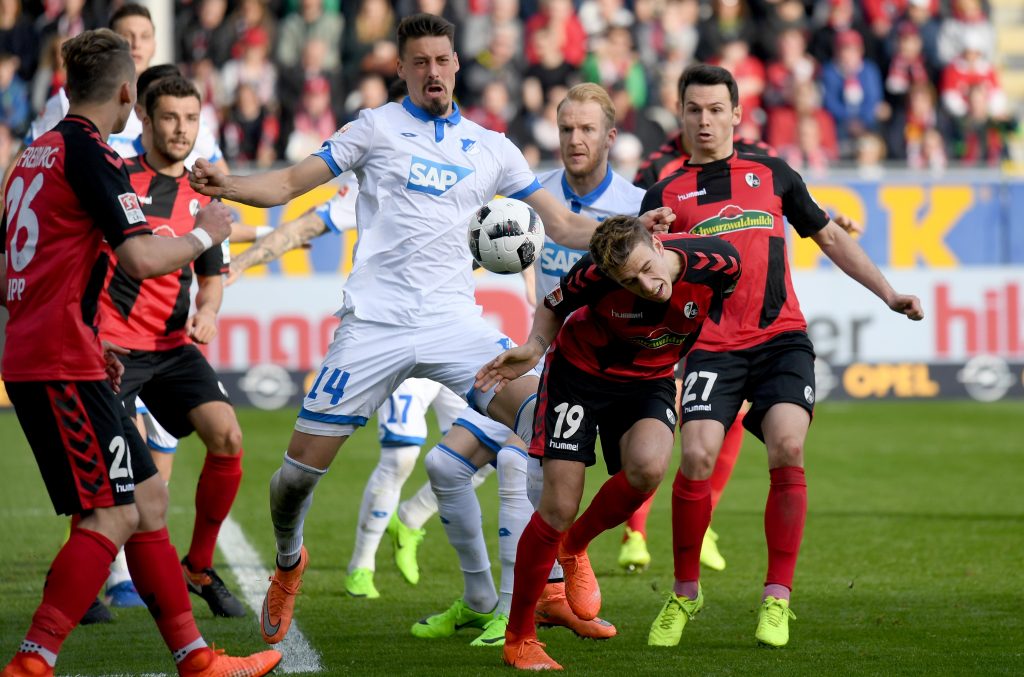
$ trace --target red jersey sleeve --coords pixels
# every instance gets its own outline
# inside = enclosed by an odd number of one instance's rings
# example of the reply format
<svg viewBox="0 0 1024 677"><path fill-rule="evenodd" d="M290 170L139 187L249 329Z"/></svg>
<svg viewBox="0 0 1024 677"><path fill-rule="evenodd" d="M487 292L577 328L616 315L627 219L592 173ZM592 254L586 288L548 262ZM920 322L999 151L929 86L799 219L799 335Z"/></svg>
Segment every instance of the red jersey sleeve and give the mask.
<svg viewBox="0 0 1024 677"><path fill-rule="evenodd" d="M123 159L101 139L95 129L83 126L80 133L66 135L65 177L83 208L102 231L111 248L115 249L129 237L151 232L139 200L130 182Z"/></svg>
<svg viewBox="0 0 1024 677"><path fill-rule="evenodd" d="M783 214L801 237L808 237L818 232L828 224L830 217L811 197L801 176L784 161L777 158L758 158L771 168L777 180L776 192L781 196Z"/></svg>
<svg viewBox="0 0 1024 677"><path fill-rule="evenodd" d="M573 311L601 298L609 291L620 287L615 282L603 274L593 261L590 255L586 254L560 279L558 285L545 296L544 305L562 319L568 317Z"/></svg>

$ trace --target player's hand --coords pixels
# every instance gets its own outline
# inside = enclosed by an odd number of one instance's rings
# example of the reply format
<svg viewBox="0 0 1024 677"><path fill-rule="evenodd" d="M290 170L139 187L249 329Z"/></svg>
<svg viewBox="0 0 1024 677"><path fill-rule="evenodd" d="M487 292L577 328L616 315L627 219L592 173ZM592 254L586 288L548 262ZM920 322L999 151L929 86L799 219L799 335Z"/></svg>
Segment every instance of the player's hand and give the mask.
<svg viewBox="0 0 1024 677"><path fill-rule="evenodd" d="M195 192L214 198L219 198L224 196L227 180L227 176L213 164L204 158L198 158L195 163L189 177L190 185Z"/></svg>
<svg viewBox="0 0 1024 677"><path fill-rule="evenodd" d="M216 319L214 313L206 311L200 311L188 318L185 327L186 334L199 344L209 344L217 334Z"/></svg>
<svg viewBox="0 0 1024 677"><path fill-rule="evenodd" d="M529 345L523 346L518 346L502 353L481 368L476 375L475 387L485 393L493 386L496 393L501 391L505 384L518 378L532 369L538 362L543 353L539 353Z"/></svg>
<svg viewBox="0 0 1024 677"><path fill-rule="evenodd" d="M671 223L677 218L675 214L669 207L661 207L646 212L639 217L640 221L649 232L656 233L665 233L669 232Z"/></svg>
<svg viewBox="0 0 1024 677"><path fill-rule="evenodd" d="M224 280L224 285L229 286L239 279L244 271L244 269L236 266L233 260L229 266L229 270Z"/></svg>
<svg viewBox="0 0 1024 677"><path fill-rule="evenodd" d="M848 234L852 236L859 235L864 232L863 226L845 214L837 213L831 219L844 230Z"/></svg>
<svg viewBox="0 0 1024 677"><path fill-rule="evenodd" d="M218 245L230 236L232 219L231 212L222 202L215 201L200 209L195 218L195 228L205 230L213 240L214 245Z"/></svg>
<svg viewBox="0 0 1024 677"><path fill-rule="evenodd" d="M923 319L924 313L919 298L913 295L907 295L897 294L888 304L891 309L895 312L906 315L910 320L918 321Z"/></svg>
<svg viewBox="0 0 1024 677"><path fill-rule="evenodd" d="M123 374L125 370L124 366L116 355L128 355L131 350L107 341L102 341L103 356L105 364L105 372L113 390L117 394L120 390L120 385Z"/></svg>

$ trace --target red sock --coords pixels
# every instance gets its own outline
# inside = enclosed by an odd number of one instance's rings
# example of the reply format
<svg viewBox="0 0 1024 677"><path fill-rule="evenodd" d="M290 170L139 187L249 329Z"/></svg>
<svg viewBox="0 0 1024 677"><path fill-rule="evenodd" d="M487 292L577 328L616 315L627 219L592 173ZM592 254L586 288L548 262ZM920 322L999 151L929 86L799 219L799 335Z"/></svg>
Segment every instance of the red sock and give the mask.
<svg viewBox="0 0 1024 677"><path fill-rule="evenodd" d="M713 510L717 504L729 480L741 450L744 435L743 420L745 414L741 411L727 431L711 477L711 501Z"/></svg>
<svg viewBox="0 0 1024 677"><path fill-rule="evenodd" d="M516 640L520 640L536 636L534 616L536 605L542 594L563 534L546 523L536 511L521 536L517 548L515 568L515 578L507 635Z"/></svg>
<svg viewBox="0 0 1024 677"><path fill-rule="evenodd" d="M583 552L592 540L605 531L621 524L654 493L652 492L640 492L629 484L624 471L619 471L605 482L582 515L580 515L566 533L562 543L562 549L566 552L572 554Z"/></svg>
<svg viewBox="0 0 1024 677"><path fill-rule="evenodd" d="M710 523L711 513L710 480L692 480L685 477L680 469L673 483L672 512L673 542L675 580L680 581L699 581L699 565L700 553L704 535Z"/></svg>
<svg viewBox="0 0 1024 677"><path fill-rule="evenodd" d="M807 509L807 486L803 468L790 466L770 469L771 483L766 505L764 520L768 554L768 568L765 585L776 584L792 589L792 582L804 527Z"/></svg>
<svg viewBox="0 0 1024 677"><path fill-rule="evenodd" d="M78 623L96 597L109 573L109 568L119 549L107 538L98 532L75 527L53 561L46 577L42 601L33 616L31 626L25 637L26 641L36 643L54 654L59 653L62 643Z"/></svg>
<svg viewBox="0 0 1024 677"><path fill-rule="evenodd" d="M651 509L656 491L656 489L633 513L626 522L626 526L632 531L641 533L646 540L646 526L648 515ZM623 542L625 542L626 538L625 533L623 535Z"/></svg>
<svg viewBox="0 0 1024 677"><path fill-rule="evenodd" d="M214 550L222 522L227 516L238 492L242 476L241 451L238 455L232 456L207 454L202 472L199 479L196 494L196 513L192 541L187 557L191 569L196 572L212 567Z"/></svg>
<svg viewBox="0 0 1024 677"><path fill-rule="evenodd" d="M125 545L125 552L131 576L139 594L146 603L168 648L173 652L189 645L201 637L192 614L191 605L176 552L170 542L166 527L159 530L147 532L136 532Z"/></svg>

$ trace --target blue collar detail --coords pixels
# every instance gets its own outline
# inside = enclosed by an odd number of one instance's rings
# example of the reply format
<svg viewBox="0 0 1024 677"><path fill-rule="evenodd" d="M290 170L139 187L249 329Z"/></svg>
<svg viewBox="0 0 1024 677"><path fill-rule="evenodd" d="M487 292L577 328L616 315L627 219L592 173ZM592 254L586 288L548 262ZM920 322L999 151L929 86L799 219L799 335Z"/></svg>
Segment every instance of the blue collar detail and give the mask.
<svg viewBox="0 0 1024 677"><path fill-rule="evenodd" d="M422 108L413 103L410 97L406 96L402 102L402 106L414 117L425 122L433 122L435 126L435 142L440 142L444 137L444 131L445 125L456 125L461 122L462 116L458 105L453 101L452 105L453 109L452 114L444 118L434 116Z"/></svg>
<svg viewBox="0 0 1024 677"><path fill-rule="evenodd" d="M592 191L584 196L577 195L567 181L566 174L564 169L561 178L561 183L565 200L569 202L572 212L579 213L584 206L590 206L600 198L609 187L613 179L613 175L611 167L607 165L605 176L601 183Z"/></svg>

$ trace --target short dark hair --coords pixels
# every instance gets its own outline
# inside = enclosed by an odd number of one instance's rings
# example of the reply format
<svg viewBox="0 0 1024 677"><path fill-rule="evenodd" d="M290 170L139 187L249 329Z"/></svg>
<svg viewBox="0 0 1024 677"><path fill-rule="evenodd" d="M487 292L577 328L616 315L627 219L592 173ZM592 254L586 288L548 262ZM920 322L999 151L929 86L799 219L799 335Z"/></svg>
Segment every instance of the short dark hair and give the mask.
<svg viewBox="0 0 1024 677"><path fill-rule="evenodd" d="M136 87L137 100L145 104L146 93L150 86L160 79L177 76L181 77L178 67L172 64L163 64L149 67L138 76Z"/></svg>
<svg viewBox="0 0 1024 677"><path fill-rule="evenodd" d="M145 6L134 3L130 3L122 6L112 14L108 25L112 30L117 22L124 18L132 16L139 16L148 20L151 24L153 23L150 11Z"/></svg>
<svg viewBox="0 0 1024 677"><path fill-rule="evenodd" d="M127 41L109 29L102 28L84 32L64 43L61 50L67 73L66 89L70 103L104 102L113 96L121 84L134 79L135 68Z"/></svg>
<svg viewBox="0 0 1024 677"><path fill-rule="evenodd" d="M597 267L605 273L610 274L623 266L637 246L644 244L651 246L651 235L643 225L638 217L618 215L610 217L601 223L595 231L589 245L590 254Z"/></svg>
<svg viewBox="0 0 1024 677"><path fill-rule="evenodd" d="M724 68L707 64L694 64L686 69L679 78L678 92L680 105L684 102L686 89L691 85L711 86L718 85L726 85L729 92L732 108L739 106L739 96L737 84L732 74Z"/></svg>
<svg viewBox="0 0 1024 677"><path fill-rule="evenodd" d="M152 117L155 111L159 98L166 96L177 98L195 97L201 104L201 96L193 83L180 75L175 76L165 77L152 84L145 93L145 108L147 116Z"/></svg>
<svg viewBox="0 0 1024 677"><path fill-rule="evenodd" d="M452 45L453 51L455 40L455 25L443 18L436 15L424 13L419 13L403 17L397 28L397 40L400 59L404 56L404 47L408 40L424 37L447 37Z"/></svg>

